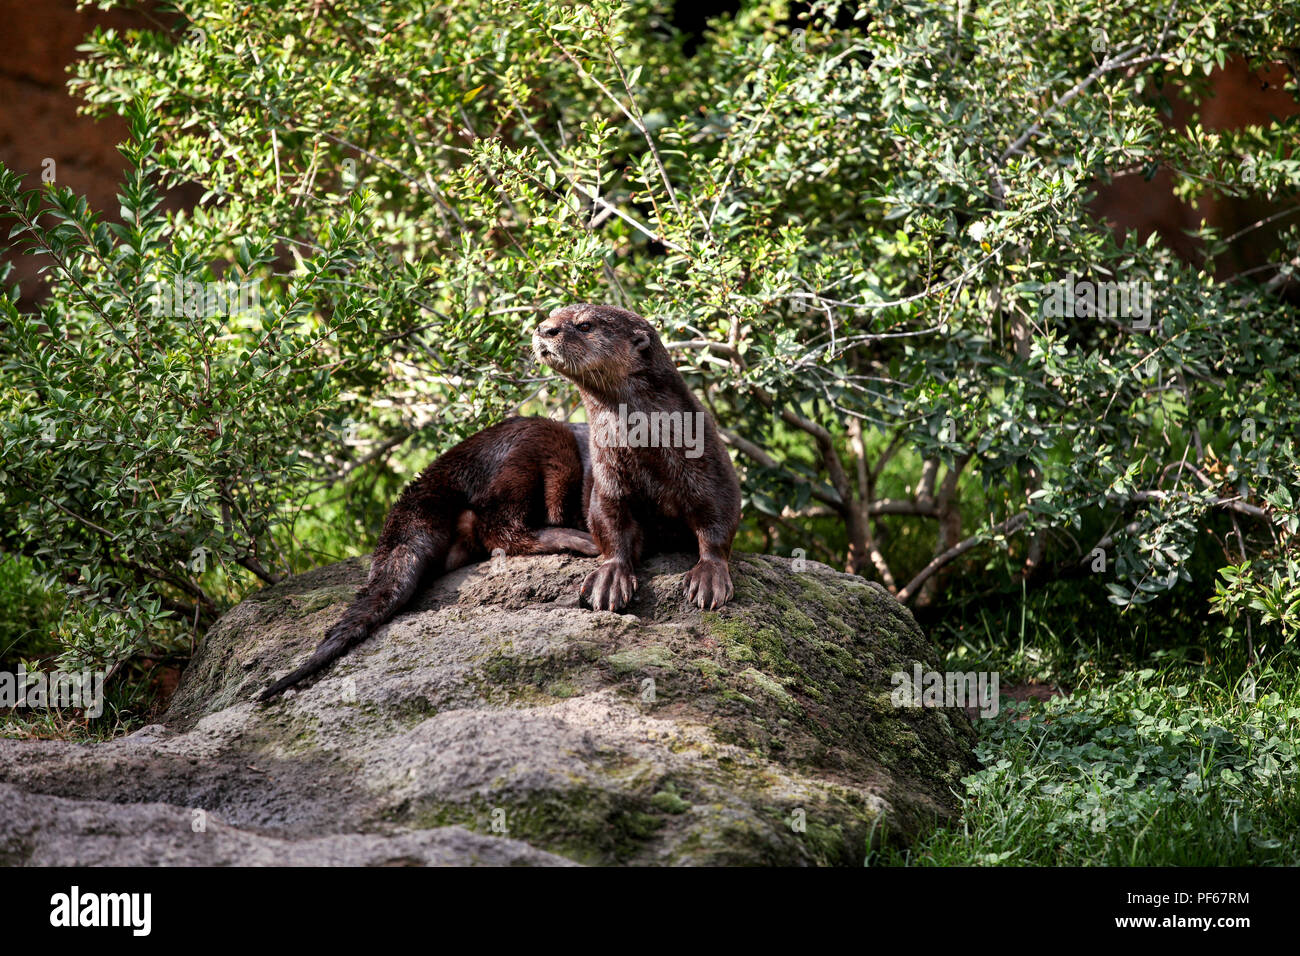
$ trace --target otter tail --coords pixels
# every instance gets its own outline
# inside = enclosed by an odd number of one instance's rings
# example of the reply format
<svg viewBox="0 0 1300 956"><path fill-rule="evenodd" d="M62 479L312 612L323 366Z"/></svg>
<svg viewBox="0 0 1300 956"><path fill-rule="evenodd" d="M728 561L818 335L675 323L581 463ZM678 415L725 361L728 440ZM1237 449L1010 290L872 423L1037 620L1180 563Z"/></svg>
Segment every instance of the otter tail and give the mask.
<svg viewBox="0 0 1300 956"><path fill-rule="evenodd" d="M258 696L260 701L267 701L306 678L322 670L394 616L413 597L425 568L441 565L451 536L440 530L432 535L422 530L384 551L376 551L367 585L337 623L331 627L313 654L302 666L275 682Z"/></svg>

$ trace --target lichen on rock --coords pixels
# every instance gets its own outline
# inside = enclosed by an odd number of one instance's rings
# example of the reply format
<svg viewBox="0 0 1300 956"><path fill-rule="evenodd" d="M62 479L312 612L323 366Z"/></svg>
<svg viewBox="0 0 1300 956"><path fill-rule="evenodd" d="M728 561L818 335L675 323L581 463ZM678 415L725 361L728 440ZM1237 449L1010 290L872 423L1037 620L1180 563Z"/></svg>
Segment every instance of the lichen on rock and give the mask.
<svg viewBox="0 0 1300 956"><path fill-rule="evenodd" d="M502 573L480 564L439 579L406 611L311 684L267 706L251 702L255 693L305 658L364 581L365 561L352 560L304 574L248 597L207 633L161 723L96 746L0 740L0 861L73 864L106 859L145 863L399 862L649 864L861 864L872 840L906 840L954 813L959 778L972 769L973 732L964 712L893 708L889 675L937 665L936 654L907 611L879 586L809 561L801 572L777 557L736 554L732 563L737 596L719 611L700 613L680 593L688 556L660 555L638 569L639 593L623 615L578 608L575 589L594 562L565 555L509 559Z"/></svg>

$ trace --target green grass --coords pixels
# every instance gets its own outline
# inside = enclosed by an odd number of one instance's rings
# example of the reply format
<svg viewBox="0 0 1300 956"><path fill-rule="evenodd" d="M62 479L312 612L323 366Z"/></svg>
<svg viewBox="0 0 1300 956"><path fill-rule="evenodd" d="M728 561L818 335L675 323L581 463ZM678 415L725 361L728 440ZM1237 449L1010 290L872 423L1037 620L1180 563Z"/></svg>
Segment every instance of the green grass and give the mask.
<svg viewBox="0 0 1300 956"><path fill-rule="evenodd" d="M1300 675L1293 647L1283 646L1267 662L1247 670L1244 652L1219 618L1188 619L1187 601L1123 615L1078 588L1071 596L1054 587L1038 593L985 596L969 605L935 613L930 632L946 651L949 668L998 670L1003 691L1016 682L1039 681L1057 683L1066 693L1047 702L1005 703L996 718L976 721L981 769L965 779L961 818L906 849L888 848L868 857L869 865L1229 866L1300 864Z"/></svg>
<svg viewBox="0 0 1300 956"><path fill-rule="evenodd" d="M10 662L37 655L48 642L48 634L57 619L57 598L40 587L30 560L20 555L0 554L0 668Z"/></svg>
<svg viewBox="0 0 1300 956"><path fill-rule="evenodd" d="M995 719L982 721L978 754L984 768L966 779L965 809L960 824L937 831L908 851L887 851L870 861L879 865L1300 865L1300 786L1297 775L1300 684L1294 673L1269 672L1258 681L1252 702L1240 686L1230 690L1211 683L1170 683L1171 675L1143 669L1100 686L1040 704L1006 706Z"/></svg>
<svg viewBox="0 0 1300 956"><path fill-rule="evenodd" d="M130 733L158 716L158 696L154 676L148 671L141 669L127 669L104 687L103 712L96 718L87 717L80 708L26 708L0 709L0 738L68 740L82 742L102 742ZM35 662L26 661L23 668L29 672L40 669ZM48 670L53 670L55 665L51 661ZM179 660L165 662L179 665Z"/></svg>

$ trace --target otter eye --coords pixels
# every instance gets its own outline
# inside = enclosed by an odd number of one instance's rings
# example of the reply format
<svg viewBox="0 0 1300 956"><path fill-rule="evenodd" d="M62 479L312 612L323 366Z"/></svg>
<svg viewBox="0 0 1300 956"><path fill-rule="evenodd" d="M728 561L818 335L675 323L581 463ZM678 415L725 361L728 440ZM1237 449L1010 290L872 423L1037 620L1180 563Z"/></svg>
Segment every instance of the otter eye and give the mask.
<svg viewBox="0 0 1300 956"><path fill-rule="evenodd" d="M592 327L592 322L583 320L575 325L577 330L584 333L590 331Z"/></svg>

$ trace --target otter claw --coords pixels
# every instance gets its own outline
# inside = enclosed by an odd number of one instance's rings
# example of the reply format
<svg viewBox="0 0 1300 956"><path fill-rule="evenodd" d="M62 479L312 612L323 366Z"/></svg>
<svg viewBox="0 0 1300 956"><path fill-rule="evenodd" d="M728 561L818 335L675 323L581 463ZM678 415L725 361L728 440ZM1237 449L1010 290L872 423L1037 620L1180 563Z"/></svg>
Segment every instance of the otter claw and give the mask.
<svg viewBox="0 0 1300 956"><path fill-rule="evenodd" d="M618 611L622 609L631 599L637 588L637 582L627 566L621 562L611 561L599 566L587 576L580 589L580 597L582 602L594 610Z"/></svg>
<svg viewBox="0 0 1300 956"><path fill-rule="evenodd" d="M726 604L733 597L734 591L728 568L725 562L702 560L686 574L684 581L684 589L689 600L703 610L714 610Z"/></svg>

